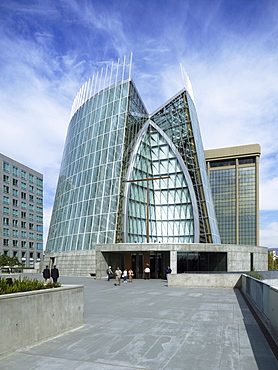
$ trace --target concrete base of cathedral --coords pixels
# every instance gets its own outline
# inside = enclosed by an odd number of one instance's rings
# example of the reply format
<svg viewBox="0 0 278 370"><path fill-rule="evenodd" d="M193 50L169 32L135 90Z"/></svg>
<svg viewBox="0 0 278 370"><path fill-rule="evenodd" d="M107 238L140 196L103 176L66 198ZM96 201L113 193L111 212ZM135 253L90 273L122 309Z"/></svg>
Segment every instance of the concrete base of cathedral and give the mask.
<svg viewBox="0 0 278 370"><path fill-rule="evenodd" d="M245 272L253 270L260 271L266 271L268 267L268 247L237 245L212 244L158 243L136 243L134 244L124 243L122 244L105 244L97 245L95 249L78 251L68 251L52 253L45 255L44 263L51 266L55 264L58 268L61 276L92 276L98 279L105 279L107 267L110 265L114 271L118 265L121 270L132 268L136 278L144 278L143 270L147 264L151 267L151 278L165 278L165 270L167 266L170 266L174 274L185 272L196 272L200 273L205 272ZM218 265L214 256L221 256L221 260Z"/></svg>

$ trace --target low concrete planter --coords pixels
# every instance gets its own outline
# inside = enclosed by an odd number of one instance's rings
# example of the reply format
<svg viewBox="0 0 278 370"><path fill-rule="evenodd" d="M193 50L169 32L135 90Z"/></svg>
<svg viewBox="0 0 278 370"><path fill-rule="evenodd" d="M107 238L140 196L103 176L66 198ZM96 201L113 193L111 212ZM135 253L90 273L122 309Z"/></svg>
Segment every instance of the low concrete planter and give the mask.
<svg viewBox="0 0 278 370"><path fill-rule="evenodd" d="M8 355L22 349L32 346L66 332L83 326L84 322L84 286L61 286L63 287L19 293L0 295L0 326L1 330L0 351L0 358Z"/></svg>

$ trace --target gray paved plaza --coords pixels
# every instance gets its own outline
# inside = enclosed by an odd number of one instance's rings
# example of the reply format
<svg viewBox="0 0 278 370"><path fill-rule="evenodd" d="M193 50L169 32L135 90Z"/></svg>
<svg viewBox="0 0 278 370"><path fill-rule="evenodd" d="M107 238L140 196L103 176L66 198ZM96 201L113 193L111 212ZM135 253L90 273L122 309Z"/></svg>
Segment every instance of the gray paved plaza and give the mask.
<svg viewBox="0 0 278 370"><path fill-rule="evenodd" d="M257 369L270 370L278 369L278 364L271 350L239 291L231 289L168 288L166 282L161 280L138 280L115 287L112 281L98 281L91 278L71 278L61 277L61 284L76 284L85 286L85 314L84 327L12 355L0 361L0 369L13 370L29 370L76 369L80 370L95 369L101 370L132 369L163 369L172 370L176 369L217 370L236 369L253 370ZM39 323L30 323L30 325L39 325ZM63 310L63 306L56 309Z"/></svg>

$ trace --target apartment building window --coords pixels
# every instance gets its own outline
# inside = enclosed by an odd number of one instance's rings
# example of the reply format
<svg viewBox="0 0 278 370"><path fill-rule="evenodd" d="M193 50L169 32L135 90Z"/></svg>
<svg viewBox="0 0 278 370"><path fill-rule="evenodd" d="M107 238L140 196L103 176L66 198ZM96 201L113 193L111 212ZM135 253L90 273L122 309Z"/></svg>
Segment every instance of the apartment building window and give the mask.
<svg viewBox="0 0 278 370"><path fill-rule="evenodd" d="M27 242L25 241L21 241L21 248L24 248L24 250L27 246ZM24 251L23 253L25 253Z"/></svg>
<svg viewBox="0 0 278 370"><path fill-rule="evenodd" d="M25 228L24 229L26 228L26 223L27 222L23 221L21 223L21 228Z"/></svg>
<svg viewBox="0 0 278 370"><path fill-rule="evenodd" d="M29 195L29 200L30 202L34 202L34 196L30 194Z"/></svg>
<svg viewBox="0 0 278 370"><path fill-rule="evenodd" d="M42 179L37 177L36 181L36 185L40 187L43 187L43 180Z"/></svg>
<svg viewBox="0 0 278 370"><path fill-rule="evenodd" d="M3 213L8 215L9 213L9 207L3 207Z"/></svg>
<svg viewBox="0 0 278 370"><path fill-rule="evenodd" d="M39 207L36 207L37 214L38 213L43 214L43 208Z"/></svg>
<svg viewBox="0 0 278 370"><path fill-rule="evenodd" d="M39 250L43 250L43 243L37 243L37 249Z"/></svg>
<svg viewBox="0 0 278 370"><path fill-rule="evenodd" d="M3 228L3 235L5 236L9 236L10 234L10 230L6 228Z"/></svg>
<svg viewBox="0 0 278 370"><path fill-rule="evenodd" d="M39 223L43 223L43 217L41 216L36 216L36 221Z"/></svg>
<svg viewBox="0 0 278 370"><path fill-rule="evenodd" d="M18 230L13 230L13 237L16 237L17 239L18 235Z"/></svg>
<svg viewBox="0 0 278 370"><path fill-rule="evenodd" d="M9 187L5 185L3 185L3 193L4 193L8 194L9 192Z"/></svg>
<svg viewBox="0 0 278 370"><path fill-rule="evenodd" d="M18 257L18 251L13 251L13 257Z"/></svg>
<svg viewBox="0 0 278 370"><path fill-rule="evenodd" d="M10 204L10 198L6 196L3 196L3 203L6 204Z"/></svg>
<svg viewBox="0 0 278 370"><path fill-rule="evenodd" d="M34 183L34 175L30 174L29 175L29 181L30 183Z"/></svg>
<svg viewBox="0 0 278 370"><path fill-rule="evenodd" d="M21 254L22 256L21 260L23 268L24 267L26 267L26 252L22 252Z"/></svg>
<svg viewBox="0 0 278 370"><path fill-rule="evenodd" d="M37 240L39 241L43 241L43 235L41 234L37 234Z"/></svg>
<svg viewBox="0 0 278 370"><path fill-rule="evenodd" d="M17 248L18 246L18 240L13 240L13 247Z"/></svg>
<svg viewBox="0 0 278 370"><path fill-rule="evenodd" d="M3 246L5 247L9 247L9 239L5 239L4 237L3 242Z"/></svg>
<svg viewBox="0 0 278 370"><path fill-rule="evenodd" d="M27 209L27 203L25 202L21 202L21 208L23 209Z"/></svg>
<svg viewBox="0 0 278 370"><path fill-rule="evenodd" d="M9 218L5 217L3 219L3 225L8 226L9 226Z"/></svg>
<svg viewBox="0 0 278 370"><path fill-rule="evenodd" d="M27 174L25 170L21 170L21 177L23 180L27 180Z"/></svg>
<svg viewBox="0 0 278 370"><path fill-rule="evenodd" d="M15 166L13 166L13 175L17 177L18 175L18 168Z"/></svg>
<svg viewBox="0 0 278 370"><path fill-rule="evenodd" d="M25 212L21 212L21 218L26 219L27 217L27 213Z"/></svg>
<svg viewBox="0 0 278 370"><path fill-rule="evenodd" d="M18 180L17 179L13 179L13 186L16 186L17 188L18 184Z"/></svg>
<svg viewBox="0 0 278 370"><path fill-rule="evenodd" d="M42 232L43 230L43 226L41 225L37 225L37 230L38 232Z"/></svg>
<svg viewBox="0 0 278 370"><path fill-rule="evenodd" d="M21 182L21 189L26 190L27 190L27 184L23 182Z"/></svg>
<svg viewBox="0 0 278 370"><path fill-rule="evenodd" d="M30 231L29 235L29 239L33 240L34 238L34 233L31 233Z"/></svg>
<svg viewBox="0 0 278 370"><path fill-rule="evenodd" d="M30 249L34 249L34 242L29 242L29 247Z"/></svg>
<svg viewBox="0 0 278 370"><path fill-rule="evenodd" d="M9 251L8 250L4 250L4 254L5 256L9 256Z"/></svg>
<svg viewBox="0 0 278 370"><path fill-rule="evenodd" d="M33 223L29 223L29 230L34 230L34 224Z"/></svg>
<svg viewBox="0 0 278 370"><path fill-rule="evenodd" d="M36 192L37 195L42 197L43 195L43 190L38 188L37 187Z"/></svg>
<svg viewBox="0 0 278 370"><path fill-rule="evenodd" d="M25 231L21 231L21 238L22 238L26 239L27 237L27 232Z"/></svg>
<svg viewBox="0 0 278 370"><path fill-rule="evenodd" d="M32 251L31 253L30 251L29 258L30 267L33 267L34 266L33 255L34 255Z"/></svg>
<svg viewBox="0 0 278 370"><path fill-rule="evenodd" d="M43 199L39 198L36 198L36 203L40 205L43 205Z"/></svg>
<svg viewBox="0 0 278 370"><path fill-rule="evenodd" d="M21 199L25 199L26 200L27 196L26 198L26 193L25 192L21 192Z"/></svg>
<svg viewBox="0 0 278 370"><path fill-rule="evenodd" d="M30 204L29 205L29 210L32 212L34 212L34 205Z"/></svg>
<svg viewBox="0 0 278 370"><path fill-rule="evenodd" d="M18 220L14 220L14 218L12 222L13 226L14 227L18 227Z"/></svg>
<svg viewBox="0 0 278 370"><path fill-rule="evenodd" d="M18 206L18 200L17 199L13 199L13 206Z"/></svg>
<svg viewBox="0 0 278 370"><path fill-rule="evenodd" d="M34 214L29 214L29 219L30 221L34 221Z"/></svg>
<svg viewBox="0 0 278 370"><path fill-rule="evenodd" d="M33 185L29 185L29 192L34 193L34 186Z"/></svg>
<svg viewBox="0 0 278 370"><path fill-rule="evenodd" d="M13 195L14 197L18 197L18 190L14 189L13 190Z"/></svg>
<svg viewBox="0 0 278 370"><path fill-rule="evenodd" d="M3 170L6 172L10 172L10 167L9 163L5 162L3 162Z"/></svg>
<svg viewBox="0 0 278 370"><path fill-rule="evenodd" d="M10 177L9 176L4 174L3 177L3 182L8 183L10 183Z"/></svg>

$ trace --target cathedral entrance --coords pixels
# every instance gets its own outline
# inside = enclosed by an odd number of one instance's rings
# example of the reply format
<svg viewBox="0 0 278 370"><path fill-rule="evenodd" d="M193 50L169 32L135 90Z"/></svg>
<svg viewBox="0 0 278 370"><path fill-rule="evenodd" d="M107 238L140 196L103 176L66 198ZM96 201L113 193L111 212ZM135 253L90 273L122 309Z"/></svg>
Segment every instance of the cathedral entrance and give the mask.
<svg viewBox="0 0 278 370"><path fill-rule="evenodd" d="M140 279L144 278L144 270L147 265L150 269L150 277L153 279L165 279L165 270L169 262L169 252L138 252L134 253L130 253L125 253L124 260L124 264L126 268L131 267L134 273L134 278L138 278Z"/></svg>
<svg viewBox="0 0 278 370"><path fill-rule="evenodd" d="M107 265L112 267L113 272L118 265L122 271L126 268L128 270L131 268L133 271L135 279L144 279L144 270L147 265L150 269L150 279L165 279L165 271L168 265L170 265L170 251L141 251L139 252L130 250L132 251L120 252L121 251L113 252L111 251L102 253L103 256Z"/></svg>

